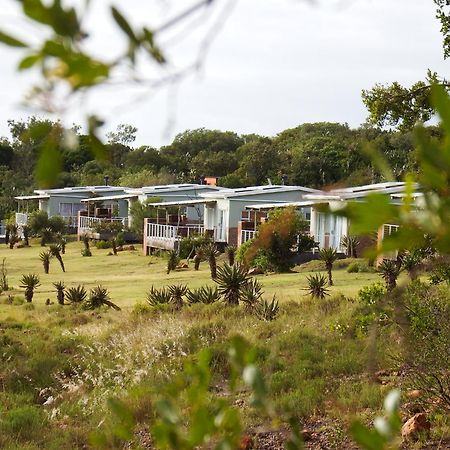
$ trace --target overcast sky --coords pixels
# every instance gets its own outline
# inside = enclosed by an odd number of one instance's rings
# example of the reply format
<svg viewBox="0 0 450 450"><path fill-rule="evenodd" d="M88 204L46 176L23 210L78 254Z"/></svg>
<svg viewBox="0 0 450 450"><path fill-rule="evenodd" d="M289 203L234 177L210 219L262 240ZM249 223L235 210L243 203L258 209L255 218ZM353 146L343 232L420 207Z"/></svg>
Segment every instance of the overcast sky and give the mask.
<svg viewBox="0 0 450 450"><path fill-rule="evenodd" d="M207 14L198 14L184 23L182 29L174 29L161 37L163 47L167 52L172 70L180 69L196 59L203 37L212 29L218 30L207 54L203 68L182 81L174 88L160 88L149 96L143 88L114 86L93 94L82 103L74 103L64 117L65 123L82 122L84 114L94 112L107 119L106 132L120 123L128 123L138 127L137 144L159 146L170 142L178 132L201 127L272 136L283 130L306 122L327 121L345 122L355 127L364 122L367 114L361 99L361 90L370 88L376 83L387 83L395 80L408 85L424 77L428 68L443 75L448 75L448 62L443 61L441 40L433 0L323 0L312 7L311 2L296 0L239 0L219 31L225 0L218 0L215 7ZM34 78L30 75L17 74L14 69L20 56L19 52L0 46L0 56L2 62L0 92L0 135L8 135L6 120L25 118L32 113L19 104ZM185 0L115 1L133 22L158 26L191 3ZM96 6L89 15L88 25L94 25L93 48L102 56L122 51L124 43L106 11L107 0L96 0ZM25 38L34 33L33 29L25 27L16 12L17 1L1 0L10 4L0 11L0 26ZM142 71L157 79L162 74L150 66L143 66Z"/></svg>

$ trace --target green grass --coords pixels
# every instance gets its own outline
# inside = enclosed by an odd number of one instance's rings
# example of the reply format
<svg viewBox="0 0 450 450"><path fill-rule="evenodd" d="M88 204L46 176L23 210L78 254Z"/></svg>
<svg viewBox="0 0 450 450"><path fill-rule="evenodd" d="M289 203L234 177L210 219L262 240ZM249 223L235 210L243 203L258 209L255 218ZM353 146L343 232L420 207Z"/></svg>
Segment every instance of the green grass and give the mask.
<svg viewBox="0 0 450 450"><path fill-rule="evenodd" d="M23 289L19 289L19 281L23 273L35 273L40 276L41 286L37 289L33 302L37 305L43 305L48 297L52 301L56 301L55 292L52 282L64 281L67 286L82 284L88 289L100 284L108 288L114 302L123 307L129 307L145 299L146 293L152 285L159 287L171 284L185 284L192 288L207 284L214 285L210 278L208 263L202 262L199 272L194 270L192 261L188 269L174 271L166 275L166 259L143 255L140 247L135 251L124 251L115 256L108 256L110 249L98 249L91 245L92 257L81 257L81 251L83 247L82 242L70 242L63 257L67 273L63 273L57 260L51 259L50 274L45 275L38 255L42 249L37 241L32 240L31 247L11 250L5 246L0 246L0 260L6 258L9 282L14 289L11 295L23 295ZM257 276L268 296L276 294L281 302L301 299L307 296L305 289L307 285L306 276L312 273L296 266L293 273ZM333 271L335 286L331 287L330 293L341 293L347 296L354 296L361 287L378 279L377 274L360 273L348 274L345 268ZM0 298L6 299L5 292ZM223 256L219 260L226 260Z"/></svg>

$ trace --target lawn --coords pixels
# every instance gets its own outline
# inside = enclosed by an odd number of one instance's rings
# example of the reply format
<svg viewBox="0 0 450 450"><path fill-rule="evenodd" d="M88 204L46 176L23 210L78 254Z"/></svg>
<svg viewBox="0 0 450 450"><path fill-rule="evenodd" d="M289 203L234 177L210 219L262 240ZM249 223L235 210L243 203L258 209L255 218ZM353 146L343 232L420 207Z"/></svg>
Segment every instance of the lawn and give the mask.
<svg viewBox="0 0 450 450"><path fill-rule="evenodd" d="M199 271L194 271L192 261L188 268L166 274L166 262L164 258L143 255L139 246L135 251L124 251L115 256L110 254L111 250L92 247L92 257L81 257L82 242L70 242L63 257L66 272L63 273L56 258L51 260L50 273L45 274L38 254L43 250L38 241L32 241L30 247L20 248L11 250L6 246L0 247L0 260L6 258L9 283L14 289L14 295L23 295L23 289L19 288L21 275L34 272L40 276L41 285L36 291L34 300L35 306L45 304L47 297L55 302L55 290L52 283L63 280L67 286L82 284L88 289L100 284L109 289L112 300L122 307L130 307L145 300L146 294L152 284L156 287L173 284L185 284L192 288L207 284L215 284L211 281L208 263L203 262ZM298 268L294 268L292 273L282 274L261 275L257 276L268 296L276 295L280 302L298 300L308 295L304 289L307 285L306 277L312 272L297 272ZM361 287L370 283L379 278L375 273L349 273L344 269L334 270L334 284L329 293L341 293L347 296L354 296ZM223 255L220 259L225 260Z"/></svg>

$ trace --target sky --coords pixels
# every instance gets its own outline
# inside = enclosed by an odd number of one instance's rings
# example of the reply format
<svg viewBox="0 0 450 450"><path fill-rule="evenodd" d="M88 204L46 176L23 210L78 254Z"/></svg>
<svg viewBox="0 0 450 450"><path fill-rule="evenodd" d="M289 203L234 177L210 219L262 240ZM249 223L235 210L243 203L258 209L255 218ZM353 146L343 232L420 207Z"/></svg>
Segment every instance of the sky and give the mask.
<svg viewBox="0 0 450 450"><path fill-rule="evenodd" d="M176 134L188 129L205 128L235 131L240 134L255 133L271 136L302 123L324 121L347 123L355 128L365 121L367 112L361 100L361 90L371 88L374 84L396 81L409 85L425 77L427 68L446 76L449 62L443 60L441 38L433 0L325 0L313 2L304 0L217 0L207 11L201 11L161 35L159 42L169 61L168 67L162 70L144 61L139 67L139 74L153 80L162 80L195 62L206 41L208 50L200 67L176 83L153 88L118 82L79 98L62 102L64 109L58 117L67 125L84 123L86 114L95 113L106 120L104 132L113 130L122 122L138 128L136 145L160 146L170 143ZM7 119L19 120L40 112L23 105L23 97L37 79L37 73L18 73L15 69L21 56L20 52L0 46L1 70L0 97L0 136L8 136ZM85 25L91 30L90 49L100 57L111 58L124 50L125 42L107 10L110 0L94 0ZM159 27L195 1L187 0L129 0L122 2L115 1L132 23ZM36 43L41 30L24 23L19 14L16 0L4 0L0 14L0 28Z"/></svg>

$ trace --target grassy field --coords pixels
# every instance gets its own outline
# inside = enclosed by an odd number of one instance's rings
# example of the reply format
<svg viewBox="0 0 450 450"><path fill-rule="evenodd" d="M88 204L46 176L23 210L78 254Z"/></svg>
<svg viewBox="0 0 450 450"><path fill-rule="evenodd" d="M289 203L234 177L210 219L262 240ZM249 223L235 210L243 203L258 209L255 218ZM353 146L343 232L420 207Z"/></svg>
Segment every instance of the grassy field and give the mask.
<svg viewBox="0 0 450 450"><path fill-rule="evenodd" d="M111 445L103 448L152 449L150 430L156 419L153 403L182 370L186 361L196 361L201 350L207 348L211 355L211 392L218 392L226 398L230 371L228 353L231 338L239 333L254 349L257 363L265 377L276 420L260 414L249 405L250 392L241 386L236 400L245 430L256 439L254 449L281 449L288 434L287 417L295 417L301 427L310 430L314 437L307 445L308 449L355 449L347 429L356 416L369 424L382 410L383 398L389 390L402 384L398 371L398 363L393 356L401 353L399 329L393 320L378 319L393 315L393 307L364 306L356 297L360 288L379 280L376 273L348 273L345 268L348 262L339 262L340 269L333 271L334 283L329 297L320 301L310 299L305 290L307 275L322 268L317 261L294 268L291 274L258 275L267 297L276 295L280 303L279 318L270 322L261 321L244 307L228 307L221 302L210 305L198 304L180 309L137 307L145 304L146 291L153 285L185 284L192 288L212 283L207 263L203 263L198 273L191 267L166 274L166 259L144 256L140 250L120 252L117 256L108 255L110 251L92 248L93 257L81 257L82 243L70 242L63 256L67 272L63 273L57 260L52 259L50 273L45 276L39 256L41 248L36 241L30 247L11 250L5 246L0 249L0 259L6 258L9 283L14 289L0 294L0 448L10 450L90 449L89 436L103 424L113 420L105 399L118 396L127 403L137 423L137 433L127 445ZM110 291L111 299L123 308L120 312L104 308L97 311L85 311L77 305L58 306L52 282L62 280L69 286L82 284L88 289L100 284ZM429 443L440 442L449 429L448 422L438 409L433 414L432 437L419 440L412 448L437 448ZM23 289L18 288L21 275L36 272L42 280L32 304L23 304ZM368 329L378 320L380 324L375 335ZM388 375L381 379L375 373L381 369ZM7 304L8 296L15 296L14 304ZM50 307L44 304L48 297L54 302ZM179 398L182 413L187 405ZM402 413L407 417L411 410L405 409Z"/></svg>
<svg viewBox="0 0 450 450"><path fill-rule="evenodd" d="M63 280L67 286L82 284L88 289L100 284L108 288L112 299L122 307L128 307L145 300L146 293L152 285L159 287L171 284L185 284L193 288L207 284L214 285L210 277L208 263L202 263L199 271L194 271L192 261L189 268L166 274L166 261L162 258L143 255L139 247L134 251L124 251L115 256L108 256L111 250L92 247L92 257L81 257L82 242L72 242L67 245L66 252L63 258L67 273L63 273L56 258L51 260L50 273L45 275L39 256L42 249L36 240L30 247L11 250L5 246L0 247L0 260L6 258L9 282L14 289L14 295L20 295L24 293L19 287L21 275L34 272L40 276L41 286L35 291L35 305L43 305L47 298L55 300L55 291L52 283ZM276 295L280 302L299 300L308 295L304 289L307 285L306 278L311 272L296 272L299 268L294 268L292 273L257 276L268 296ZM361 287L380 278L374 273L356 273L350 274L342 269L334 272L334 286L330 289L331 293L341 293L347 296L354 296Z"/></svg>

